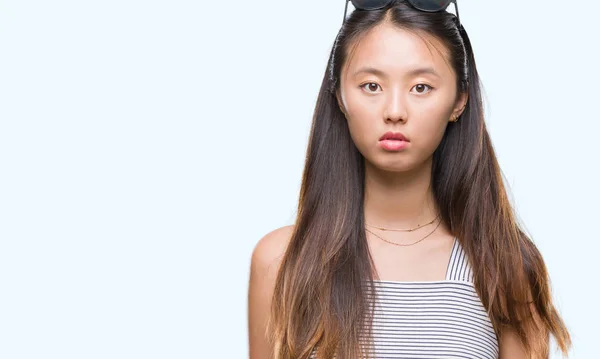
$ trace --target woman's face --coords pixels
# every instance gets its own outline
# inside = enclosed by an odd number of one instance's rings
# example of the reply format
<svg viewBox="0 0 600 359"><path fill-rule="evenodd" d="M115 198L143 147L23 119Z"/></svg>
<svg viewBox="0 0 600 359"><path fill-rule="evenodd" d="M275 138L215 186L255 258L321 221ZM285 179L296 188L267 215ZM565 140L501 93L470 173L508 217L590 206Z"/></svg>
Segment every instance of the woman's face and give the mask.
<svg viewBox="0 0 600 359"><path fill-rule="evenodd" d="M446 128L453 116L460 115L467 99L466 93L457 97L456 76L450 66L446 48L436 38L420 32L421 37L386 23L375 28L362 38L350 52L348 59L342 71L338 101L346 116L351 136L358 149L368 161L374 164L379 168L390 171L404 171L412 169L428 160L440 143ZM389 131L403 134L406 139L405 143L379 140Z"/></svg>

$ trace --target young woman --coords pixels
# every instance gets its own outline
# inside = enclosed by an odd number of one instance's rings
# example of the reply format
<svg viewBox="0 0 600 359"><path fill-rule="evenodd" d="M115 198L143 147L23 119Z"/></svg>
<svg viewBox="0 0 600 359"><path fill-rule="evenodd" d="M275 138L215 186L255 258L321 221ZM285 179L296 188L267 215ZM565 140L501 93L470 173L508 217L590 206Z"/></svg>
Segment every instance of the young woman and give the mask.
<svg viewBox="0 0 600 359"><path fill-rule="evenodd" d="M249 288L249 346L251 359L316 358L548 358L551 334L560 350L566 355L571 345L569 333L553 304L546 267L538 249L519 226L508 199L494 150L484 120L479 78L469 38L459 19L455 0L351 0L356 10L346 17L333 47L314 113L295 224L274 230L260 239L253 252ZM453 2L457 16L445 10Z"/></svg>

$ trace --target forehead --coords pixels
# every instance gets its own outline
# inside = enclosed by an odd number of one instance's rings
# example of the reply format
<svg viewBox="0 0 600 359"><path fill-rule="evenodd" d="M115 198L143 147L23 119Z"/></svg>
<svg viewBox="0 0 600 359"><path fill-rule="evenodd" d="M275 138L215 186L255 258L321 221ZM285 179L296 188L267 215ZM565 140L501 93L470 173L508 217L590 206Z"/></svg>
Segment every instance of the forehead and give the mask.
<svg viewBox="0 0 600 359"><path fill-rule="evenodd" d="M378 69L392 76L401 76L417 68L431 67L442 77L452 77L454 72L450 66L448 50L444 44L433 36L422 31L416 32L406 30L390 24L384 23L372 29L361 38L350 46L346 68L348 76L352 76L356 70L366 66Z"/></svg>

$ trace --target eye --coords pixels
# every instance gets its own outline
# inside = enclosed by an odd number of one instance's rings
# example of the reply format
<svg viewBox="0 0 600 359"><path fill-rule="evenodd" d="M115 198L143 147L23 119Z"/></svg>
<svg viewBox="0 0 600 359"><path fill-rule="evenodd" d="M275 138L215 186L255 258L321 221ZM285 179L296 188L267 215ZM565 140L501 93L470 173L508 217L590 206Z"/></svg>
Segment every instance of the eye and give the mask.
<svg viewBox="0 0 600 359"><path fill-rule="evenodd" d="M426 87L430 88L430 92L434 88L426 84L418 84L414 86L413 89L417 89L417 93L422 94L427 92L424 91Z"/></svg>
<svg viewBox="0 0 600 359"><path fill-rule="evenodd" d="M367 83L360 85L360 89L361 88L367 91L367 93L374 93L380 86L377 84L372 82L368 82L370 83Z"/></svg>

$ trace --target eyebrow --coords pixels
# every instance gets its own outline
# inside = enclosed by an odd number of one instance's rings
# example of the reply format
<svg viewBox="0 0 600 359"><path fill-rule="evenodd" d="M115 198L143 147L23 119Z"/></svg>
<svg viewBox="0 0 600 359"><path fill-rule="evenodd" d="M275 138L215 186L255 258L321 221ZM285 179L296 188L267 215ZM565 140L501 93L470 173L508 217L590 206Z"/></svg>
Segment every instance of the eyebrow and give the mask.
<svg viewBox="0 0 600 359"><path fill-rule="evenodd" d="M431 67L419 67L411 70L407 73L407 76L414 76L426 74L430 74L438 77L442 77ZM387 74L383 71L373 67L362 67L357 70L354 74L354 77L361 73L368 73L373 74L377 76L383 77L387 77Z"/></svg>

